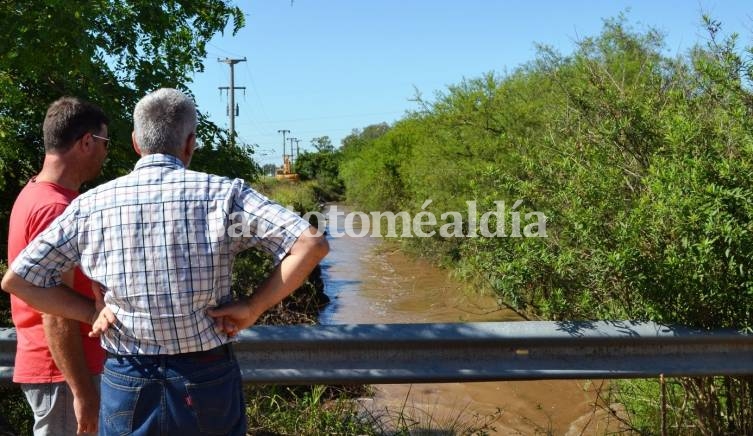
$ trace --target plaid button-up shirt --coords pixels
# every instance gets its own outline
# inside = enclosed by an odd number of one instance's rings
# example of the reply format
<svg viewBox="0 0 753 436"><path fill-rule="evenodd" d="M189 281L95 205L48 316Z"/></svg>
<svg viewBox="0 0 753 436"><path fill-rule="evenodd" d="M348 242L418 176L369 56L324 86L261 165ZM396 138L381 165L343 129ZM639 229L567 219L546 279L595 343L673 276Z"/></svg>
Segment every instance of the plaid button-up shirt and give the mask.
<svg viewBox="0 0 753 436"><path fill-rule="evenodd" d="M11 265L13 271L36 286L49 287L61 284L60 273L79 263L83 272L106 289L105 302L118 318L118 323L102 337L102 346L108 351L119 354L175 354L212 349L232 340L214 328L213 319L206 314L206 309L230 301L233 258L242 250L256 246L271 254L278 263L288 252L300 234L309 227L308 223L292 212L262 196L239 179L231 179L185 169L181 161L171 155L155 154L140 158L132 173L99 186L79 196L48 228L29 244Z"/></svg>

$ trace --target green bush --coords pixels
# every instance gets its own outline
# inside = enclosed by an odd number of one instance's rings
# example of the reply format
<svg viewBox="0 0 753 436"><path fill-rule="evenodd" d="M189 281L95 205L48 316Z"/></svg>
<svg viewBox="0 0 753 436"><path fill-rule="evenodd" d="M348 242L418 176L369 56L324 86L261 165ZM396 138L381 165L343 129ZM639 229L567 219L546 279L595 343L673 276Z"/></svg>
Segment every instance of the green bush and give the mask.
<svg viewBox="0 0 753 436"><path fill-rule="evenodd" d="M405 240L414 249L453 267L458 275L496 292L508 305L531 316L557 320L602 319L651 320L700 328L731 328L753 332L753 187L753 96L751 92L753 49L739 50L736 37L721 38L719 24L707 18L708 42L675 59L665 56L662 36L654 30L634 31L623 18L606 20L601 34L581 40L573 54L563 55L542 46L536 59L505 76L489 73L448 87L429 101L417 96L420 109L377 135L355 138L357 146L345 151L341 171L349 200L369 210L430 211L437 217L448 211L466 212L466 201L477 201L476 221L499 200L522 216L540 211L546 215L546 238L510 238L511 213L507 217L507 237L415 238ZM707 435L723 428L753 434L753 420L748 412L751 381L724 378L682 380L694 409L686 416Z"/></svg>
<svg viewBox="0 0 753 436"><path fill-rule="evenodd" d="M5 292L0 292L0 327L9 327L13 326L11 314L10 301L10 295ZM7 269L7 265L5 261L0 261L0 278L6 273Z"/></svg>
<svg viewBox="0 0 753 436"><path fill-rule="evenodd" d="M268 197L302 215L308 212L320 210L320 204L316 194L316 182L296 182L284 180L277 180L267 176L255 184L256 189Z"/></svg>

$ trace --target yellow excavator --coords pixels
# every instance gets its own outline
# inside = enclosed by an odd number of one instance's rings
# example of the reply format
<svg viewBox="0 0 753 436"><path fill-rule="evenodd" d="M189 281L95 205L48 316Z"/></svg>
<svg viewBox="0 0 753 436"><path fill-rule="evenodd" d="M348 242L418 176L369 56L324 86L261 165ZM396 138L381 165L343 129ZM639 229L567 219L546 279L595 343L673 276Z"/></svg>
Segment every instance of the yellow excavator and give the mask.
<svg viewBox="0 0 753 436"><path fill-rule="evenodd" d="M275 177L277 180L281 180L298 181L299 177L297 173L292 172L292 167L290 159L291 155L284 155L283 163L282 167L276 169Z"/></svg>

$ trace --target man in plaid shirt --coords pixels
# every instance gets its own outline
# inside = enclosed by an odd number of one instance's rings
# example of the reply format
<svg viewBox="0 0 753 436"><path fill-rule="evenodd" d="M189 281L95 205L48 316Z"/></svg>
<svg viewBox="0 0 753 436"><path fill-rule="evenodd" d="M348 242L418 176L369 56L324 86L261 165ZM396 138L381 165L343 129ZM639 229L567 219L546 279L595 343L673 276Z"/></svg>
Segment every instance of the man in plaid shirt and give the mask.
<svg viewBox="0 0 753 436"><path fill-rule="evenodd" d="M197 116L193 101L176 89L160 89L144 97L134 108L133 147L141 157L131 173L97 187L76 198L62 215L24 249L10 266L2 282L3 289L14 294L40 311L95 324L93 334L101 334L107 357L101 385L100 434L168 435L245 434L246 422L239 367L230 346L235 333L254 324L260 315L298 288L328 251L327 240L304 220L250 188L243 181L187 170L195 147ZM233 259L240 251L256 246L269 253L277 265L269 277L249 298L233 301L230 289ZM103 286L106 309L99 314L92 303L61 283L60 273L78 264L86 275Z"/></svg>

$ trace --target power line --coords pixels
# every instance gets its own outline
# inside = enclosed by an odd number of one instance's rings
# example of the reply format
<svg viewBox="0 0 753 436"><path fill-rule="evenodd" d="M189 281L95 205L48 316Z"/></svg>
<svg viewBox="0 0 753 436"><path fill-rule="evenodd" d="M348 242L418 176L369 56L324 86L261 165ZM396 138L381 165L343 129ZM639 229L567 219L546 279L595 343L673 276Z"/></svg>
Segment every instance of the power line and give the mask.
<svg viewBox="0 0 753 436"><path fill-rule="evenodd" d="M312 121L333 119L337 119L356 118L372 116L382 116L400 114L404 114L407 112L403 110L404 111L395 111L376 113L362 113L342 115L322 116L306 118L286 119L270 121L269 120L268 124L276 123L285 122L295 122ZM244 125L249 123L240 123L240 125ZM266 124L268 123L255 123L258 124Z"/></svg>
<svg viewBox="0 0 753 436"><path fill-rule="evenodd" d="M245 65L249 80L250 80L252 89L256 97L259 108L263 116L267 122L271 124L271 122L267 114L263 101L260 96L258 92L258 88L257 86L250 68L247 63Z"/></svg>

